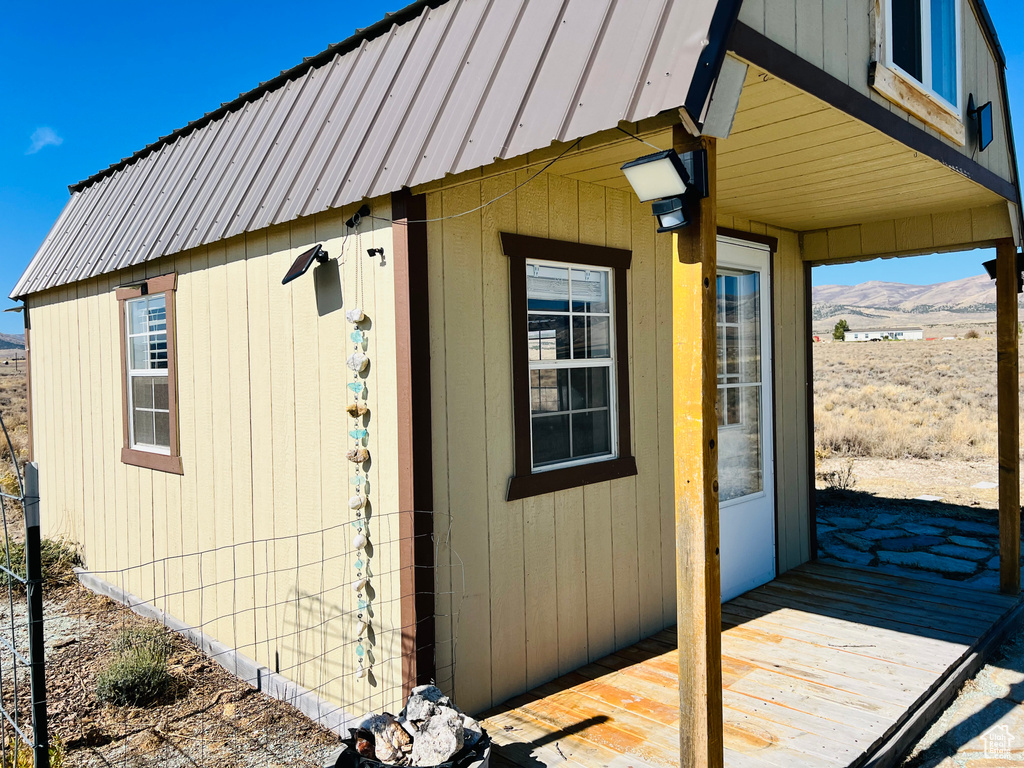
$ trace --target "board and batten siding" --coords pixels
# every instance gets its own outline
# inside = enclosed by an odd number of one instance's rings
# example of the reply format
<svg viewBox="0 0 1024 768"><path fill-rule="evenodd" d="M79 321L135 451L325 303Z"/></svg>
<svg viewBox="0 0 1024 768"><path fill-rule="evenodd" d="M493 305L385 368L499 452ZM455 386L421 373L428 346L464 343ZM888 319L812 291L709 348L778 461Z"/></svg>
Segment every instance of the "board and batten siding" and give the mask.
<svg viewBox="0 0 1024 768"><path fill-rule="evenodd" d="M366 247L384 247L386 262L393 251L390 226L366 224L361 243L343 237L354 207L302 219L104 277L31 296L32 398L35 457L40 466L42 518L46 536L66 536L79 545L87 569L289 678L356 713L402 705L397 501L395 300L392 266L366 256ZM178 397L182 476L122 464L121 364L116 286L177 271L176 312ZM369 319L370 486L372 559L376 641L373 680L356 681L353 527L349 507L351 464L347 461L351 372L344 365L352 347L344 312L356 306L356 261L364 272L361 304ZM296 256L318 241L329 251L332 270L340 254L342 302L321 315L317 292L325 310L332 294L315 271L284 287L280 281ZM374 215L389 218L390 199L374 200Z"/></svg>
<svg viewBox="0 0 1024 768"><path fill-rule="evenodd" d="M1007 140L1006 119L1008 105L1004 103L997 62L970 0L960 0L962 13L962 68L963 110L966 114L967 95L973 93L978 105L993 101L993 143L982 153L960 146L875 91L868 85L868 72L872 54L874 0L743 0L739 15L739 21L816 66L885 108L961 152L1005 180L1014 180Z"/></svg>
<svg viewBox="0 0 1024 768"><path fill-rule="evenodd" d="M671 237L656 235L649 205L639 203L634 194L545 173L528 182L531 172L524 169L427 193L428 219L435 220L472 210L487 201L498 200L480 211L428 225L434 487L438 545L437 596L438 673L454 666L454 696L466 711L478 712L676 623L673 479L671 341ZM629 342L632 444L639 475L512 502L504 500L514 465L510 327L509 266L498 238L502 231L633 250L628 280ZM796 232L769 231L781 239L775 279L779 460L780 566L786 570L809 559L805 392L802 379L805 350L802 321L803 269Z"/></svg>

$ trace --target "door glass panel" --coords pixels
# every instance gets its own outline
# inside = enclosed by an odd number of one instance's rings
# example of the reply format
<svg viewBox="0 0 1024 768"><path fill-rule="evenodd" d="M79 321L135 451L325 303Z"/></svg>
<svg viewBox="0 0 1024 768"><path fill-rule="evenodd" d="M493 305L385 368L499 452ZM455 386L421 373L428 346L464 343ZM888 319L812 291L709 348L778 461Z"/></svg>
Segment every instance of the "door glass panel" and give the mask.
<svg viewBox="0 0 1024 768"><path fill-rule="evenodd" d="M728 501L763 491L761 335L760 274L754 271L730 270L718 275L718 379L719 466L720 501Z"/></svg>

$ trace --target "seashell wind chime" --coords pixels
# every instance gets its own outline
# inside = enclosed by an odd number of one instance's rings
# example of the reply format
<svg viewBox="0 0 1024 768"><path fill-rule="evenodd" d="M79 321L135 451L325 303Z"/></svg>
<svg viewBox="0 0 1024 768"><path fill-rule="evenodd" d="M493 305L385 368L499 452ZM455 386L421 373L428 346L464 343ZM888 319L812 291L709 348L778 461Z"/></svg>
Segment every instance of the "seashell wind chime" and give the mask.
<svg viewBox="0 0 1024 768"><path fill-rule="evenodd" d="M355 554L355 579L351 585L356 596L358 609L355 653L357 657L356 679L365 679L372 665L370 629L371 625L371 609L368 588L370 581L370 546L368 521L370 513L367 500L368 482L364 465L371 457L366 445L369 435L364 419L371 413L365 402L366 386L361 376L369 365L367 331L364 326L367 317L361 308L363 295L361 262L356 259L356 275L355 308L346 312L346 320L353 326L349 336L354 350L345 363L352 373L353 380L348 386L354 401L345 408L352 421L352 428L349 433L354 445L345 455L355 468L352 483L354 492L348 501L348 507L356 516L352 524L356 532L351 543ZM358 223L356 219L357 254L361 252Z"/></svg>

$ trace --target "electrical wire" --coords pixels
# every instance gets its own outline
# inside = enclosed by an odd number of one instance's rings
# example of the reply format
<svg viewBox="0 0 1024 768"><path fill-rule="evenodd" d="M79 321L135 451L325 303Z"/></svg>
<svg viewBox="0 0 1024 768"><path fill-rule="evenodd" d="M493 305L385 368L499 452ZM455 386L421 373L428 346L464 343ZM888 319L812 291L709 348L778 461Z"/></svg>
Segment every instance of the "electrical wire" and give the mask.
<svg viewBox="0 0 1024 768"><path fill-rule="evenodd" d="M448 216L429 219L411 220L402 220L398 221L388 218L369 215L365 217L395 225L434 223L463 217L479 211L497 202L530 183L560 160L572 150L580 145L582 138L577 140L533 175L516 186L496 197L472 209Z"/></svg>

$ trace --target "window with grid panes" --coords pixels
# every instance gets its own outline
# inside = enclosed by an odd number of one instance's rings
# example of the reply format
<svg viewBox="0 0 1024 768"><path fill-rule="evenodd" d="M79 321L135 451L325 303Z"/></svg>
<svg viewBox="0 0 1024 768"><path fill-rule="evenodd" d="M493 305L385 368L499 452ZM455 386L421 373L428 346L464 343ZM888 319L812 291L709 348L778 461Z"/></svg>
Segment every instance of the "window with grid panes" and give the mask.
<svg viewBox="0 0 1024 768"><path fill-rule="evenodd" d="M126 300L126 321L129 431L132 449L169 453L171 443L170 434L170 417L166 296L162 293Z"/></svg>
<svg viewBox="0 0 1024 768"><path fill-rule="evenodd" d="M535 471L570 466L616 456L614 313L611 269L542 261L527 261L528 354L530 382L532 459Z"/></svg>

